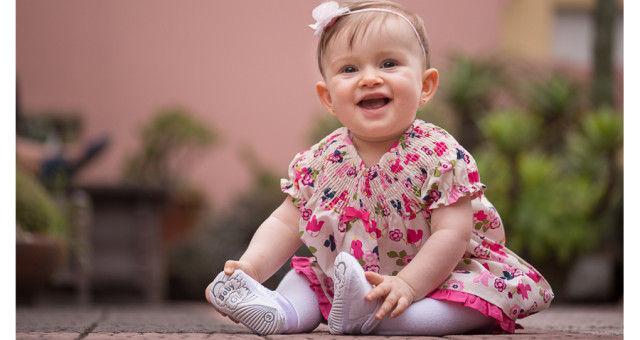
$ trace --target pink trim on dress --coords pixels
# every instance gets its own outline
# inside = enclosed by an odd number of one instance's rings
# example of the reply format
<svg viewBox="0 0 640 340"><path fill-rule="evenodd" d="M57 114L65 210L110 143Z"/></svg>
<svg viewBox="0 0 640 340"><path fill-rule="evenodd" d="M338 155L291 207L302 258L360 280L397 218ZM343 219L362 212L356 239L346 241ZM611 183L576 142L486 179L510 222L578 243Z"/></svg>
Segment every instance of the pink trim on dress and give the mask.
<svg viewBox="0 0 640 340"><path fill-rule="evenodd" d="M516 328L521 329L522 327L513 320L498 307L477 296L463 292L451 290L442 290L438 289L428 295L428 298L451 301L461 303L465 306L477 310L487 317L492 317L495 321L495 325L499 327L507 333L514 333Z"/></svg>
<svg viewBox="0 0 640 340"><path fill-rule="evenodd" d="M310 284L310 288L316 293L319 303L319 307L322 314L325 319L328 319L332 306L325 294L322 288L322 286L315 273L311 267L311 263L312 259L308 257L298 257L294 256L291 260L291 267L298 273L305 276L309 280Z"/></svg>

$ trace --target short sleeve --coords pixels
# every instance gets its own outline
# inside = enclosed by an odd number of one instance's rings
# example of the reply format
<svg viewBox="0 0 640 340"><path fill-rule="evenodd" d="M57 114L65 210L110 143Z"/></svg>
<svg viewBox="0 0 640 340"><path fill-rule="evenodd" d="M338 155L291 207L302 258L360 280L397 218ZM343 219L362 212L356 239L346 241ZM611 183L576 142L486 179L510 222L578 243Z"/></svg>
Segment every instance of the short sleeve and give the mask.
<svg viewBox="0 0 640 340"><path fill-rule="evenodd" d="M281 191L291 196L295 206L303 207L312 195L316 186L316 182L318 179L319 170L314 161L314 152L310 149L296 155L288 168L288 178L281 179Z"/></svg>
<svg viewBox="0 0 640 340"><path fill-rule="evenodd" d="M430 173L421 190L422 197L429 209L433 209L442 206L446 206L455 203L459 198L467 196L473 199L481 196L487 187L481 183L475 160L468 152L458 145L455 147L447 148L447 152L444 152L438 159L436 166Z"/></svg>

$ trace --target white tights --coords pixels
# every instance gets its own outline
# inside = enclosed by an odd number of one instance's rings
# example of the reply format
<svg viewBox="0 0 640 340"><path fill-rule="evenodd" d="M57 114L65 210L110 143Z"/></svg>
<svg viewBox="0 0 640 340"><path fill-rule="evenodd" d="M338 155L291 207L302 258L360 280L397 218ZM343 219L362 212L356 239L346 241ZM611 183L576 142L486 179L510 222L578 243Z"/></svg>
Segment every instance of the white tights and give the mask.
<svg viewBox="0 0 640 340"><path fill-rule="evenodd" d="M289 300L298 318L297 326L289 324L289 328L285 333L305 333L314 330L321 322L323 317L319 308L318 300L314 291L310 288L308 279L294 270L290 270L281 281L276 290L279 294Z"/></svg>
<svg viewBox="0 0 640 340"><path fill-rule="evenodd" d="M478 311L454 302L437 300L428 298L425 298L410 305L403 313L396 317L392 318L385 316L380 323L371 334L386 335L420 335L441 336L453 334L462 334L474 331L480 331L493 325L494 321L490 318L485 316Z"/></svg>
<svg viewBox="0 0 640 340"><path fill-rule="evenodd" d="M386 335L425 335L438 336L450 334L461 334L489 327L493 324L493 319L485 316L480 312L453 302L425 298L410 305L402 314L395 318L385 316L371 334ZM309 332L316 328L322 320L322 315L318 306L318 300L314 291L310 288L308 279L292 269L282 280L276 291L290 302L298 318L298 325L289 327L286 333L300 333Z"/></svg>

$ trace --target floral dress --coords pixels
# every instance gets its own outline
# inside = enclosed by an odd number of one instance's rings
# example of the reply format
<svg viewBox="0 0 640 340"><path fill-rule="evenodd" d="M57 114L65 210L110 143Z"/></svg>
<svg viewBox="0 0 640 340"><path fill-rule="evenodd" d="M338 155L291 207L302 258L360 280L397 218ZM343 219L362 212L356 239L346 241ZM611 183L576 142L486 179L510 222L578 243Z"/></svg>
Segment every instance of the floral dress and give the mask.
<svg viewBox="0 0 640 340"><path fill-rule="evenodd" d="M378 164L367 168L359 157L346 128L339 128L310 149L297 155L289 167L289 179L282 179L282 190L291 196L294 204L302 213L299 228L300 238L313 254L313 258L293 257L292 267L307 277L318 297L321 310L326 319L330 311L333 294L334 260L339 252L348 252L356 258L365 270L387 275L395 275L409 263L431 235L430 218L433 210L456 202L460 197L468 196L472 199L473 219L473 232L466 252L448 278L426 297L459 302L497 320L495 325L507 332L513 332L516 327L515 320L547 308L553 297L551 288L544 278L530 265L505 247L504 229L498 213L483 194L486 187L481 183L475 161L446 131L432 124L417 119L380 160Z"/></svg>

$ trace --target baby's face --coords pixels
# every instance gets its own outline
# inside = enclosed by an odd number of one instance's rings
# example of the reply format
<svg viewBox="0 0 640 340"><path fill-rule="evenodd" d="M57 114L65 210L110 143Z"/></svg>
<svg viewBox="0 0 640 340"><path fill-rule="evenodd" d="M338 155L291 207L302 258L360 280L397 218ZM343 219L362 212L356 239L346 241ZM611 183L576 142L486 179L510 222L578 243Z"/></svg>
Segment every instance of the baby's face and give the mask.
<svg viewBox="0 0 640 340"><path fill-rule="evenodd" d="M421 46L411 27L401 18L390 17L379 27L370 26L369 31L357 37L352 48L349 47L347 34L337 34L324 51L322 61L325 72L325 81L334 115L360 140L374 142L395 141L413 122L420 102L425 74L425 62Z"/></svg>

